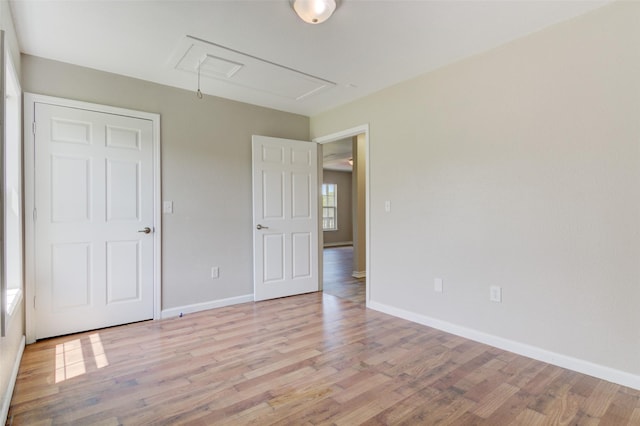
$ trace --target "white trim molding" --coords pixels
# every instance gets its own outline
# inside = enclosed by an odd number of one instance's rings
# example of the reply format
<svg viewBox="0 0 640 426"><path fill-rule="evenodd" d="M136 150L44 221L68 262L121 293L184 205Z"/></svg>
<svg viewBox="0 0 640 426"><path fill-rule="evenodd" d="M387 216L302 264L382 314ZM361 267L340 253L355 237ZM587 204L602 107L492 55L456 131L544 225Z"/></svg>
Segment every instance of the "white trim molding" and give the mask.
<svg viewBox="0 0 640 426"><path fill-rule="evenodd" d="M364 271L353 271L352 273L352 277L357 278L366 278L366 270Z"/></svg>
<svg viewBox="0 0 640 426"><path fill-rule="evenodd" d="M194 304L162 310L161 315L161 319L176 317L186 314L233 305L250 302L254 301L254 294L247 294L247 295L215 300L212 301Z"/></svg>
<svg viewBox="0 0 640 426"><path fill-rule="evenodd" d="M8 383L8 387L4 396L2 403L0 414L0 424L11 424L7 423L7 419L11 401L17 378L22 357L24 351L25 345L26 340L23 334L20 344L19 348Z"/></svg>
<svg viewBox="0 0 640 426"><path fill-rule="evenodd" d="M544 349L461 326L374 301L370 301L368 307L377 311L427 326L501 349L547 363L635 389L640 391L640 376L612 368Z"/></svg>

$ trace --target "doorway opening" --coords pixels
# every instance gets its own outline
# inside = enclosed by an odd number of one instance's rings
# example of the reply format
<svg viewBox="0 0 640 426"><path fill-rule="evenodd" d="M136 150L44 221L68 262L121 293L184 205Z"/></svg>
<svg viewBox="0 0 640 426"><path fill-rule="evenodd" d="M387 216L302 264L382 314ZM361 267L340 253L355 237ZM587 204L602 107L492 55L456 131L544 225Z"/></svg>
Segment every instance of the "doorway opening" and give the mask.
<svg viewBox="0 0 640 426"><path fill-rule="evenodd" d="M321 267L323 273L322 288L325 293L361 304L367 304L369 299L370 279L369 272L369 219L368 138L368 126L365 125L315 139L322 147L322 165L320 174L323 186L322 228L321 237L323 252Z"/></svg>

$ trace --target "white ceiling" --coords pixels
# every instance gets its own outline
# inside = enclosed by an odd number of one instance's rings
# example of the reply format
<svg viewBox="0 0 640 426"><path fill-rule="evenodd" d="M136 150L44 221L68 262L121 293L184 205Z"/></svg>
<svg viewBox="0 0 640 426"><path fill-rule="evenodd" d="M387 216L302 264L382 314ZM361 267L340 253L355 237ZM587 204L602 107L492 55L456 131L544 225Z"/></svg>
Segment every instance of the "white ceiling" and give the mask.
<svg viewBox="0 0 640 426"><path fill-rule="evenodd" d="M323 160L323 168L328 170L341 171L346 171L351 172L353 168L349 161L353 157L352 150L353 142L351 137L344 139L328 143L322 144Z"/></svg>
<svg viewBox="0 0 640 426"><path fill-rule="evenodd" d="M272 83L287 93L287 85L294 79L276 74L267 81L246 84L208 76L202 76L201 88L204 93L310 116L474 54L481 52L606 4L610 0L470 0L466 1L394 0L341 0L332 18L321 25L304 24L294 13L288 0L117 0L11 0L11 5L21 50L25 53L195 91L197 87L197 74L177 68L177 62L184 54L186 36L191 36L223 49L235 51L241 57L253 57L260 64L272 64L275 71L289 70L327 83L326 87L298 100L269 89L262 90L261 84Z"/></svg>

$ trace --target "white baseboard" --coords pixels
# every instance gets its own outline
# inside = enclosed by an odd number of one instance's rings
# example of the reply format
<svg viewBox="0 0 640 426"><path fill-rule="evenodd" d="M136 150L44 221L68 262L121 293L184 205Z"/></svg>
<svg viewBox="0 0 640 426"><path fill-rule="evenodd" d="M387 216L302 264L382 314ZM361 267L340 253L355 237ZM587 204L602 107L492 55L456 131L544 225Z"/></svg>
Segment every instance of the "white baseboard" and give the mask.
<svg viewBox="0 0 640 426"><path fill-rule="evenodd" d="M13 392L17 378L22 356L24 351L26 340L23 334L20 344L17 356L16 357L11 375L9 379L8 386L2 402L2 411L0 411L0 424L6 424Z"/></svg>
<svg viewBox="0 0 640 426"><path fill-rule="evenodd" d="M553 352L523 343L503 338L447 322L373 301L369 301L366 307L394 316L437 329L472 340L544 362L598 378L635 389L640 391L640 376L569 356Z"/></svg>
<svg viewBox="0 0 640 426"><path fill-rule="evenodd" d="M323 247L327 248L332 247L350 246L354 245L352 241L347 241L345 242L338 242L328 243L324 243Z"/></svg>
<svg viewBox="0 0 640 426"><path fill-rule="evenodd" d="M254 301L254 295L251 294L246 295L223 299L189 305L173 308L166 309L161 311L161 319L162 319L180 316L180 314L186 314L217 308Z"/></svg>
<svg viewBox="0 0 640 426"><path fill-rule="evenodd" d="M366 270L364 271L353 271L352 273L352 277L357 278L366 278Z"/></svg>

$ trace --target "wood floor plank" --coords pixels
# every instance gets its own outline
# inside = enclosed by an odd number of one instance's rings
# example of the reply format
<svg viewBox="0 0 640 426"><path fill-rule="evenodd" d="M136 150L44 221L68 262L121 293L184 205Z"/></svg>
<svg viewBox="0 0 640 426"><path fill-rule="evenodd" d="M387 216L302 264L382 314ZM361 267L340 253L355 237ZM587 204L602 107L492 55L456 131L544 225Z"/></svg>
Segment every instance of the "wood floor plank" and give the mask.
<svg viewBox="0 0 640 426"><path fill-rule="evenodd" d="M635 407L637 408L634 408L628 420L627 425L629 426L636 425L640 425L640 407Z"/></svg>
<svg viewBox="0 0 640 426"><path fill-rule="evenodd" d="M628 394L624 392L617 392L612 399L606 412L602 416L600 421L604 424L624 424L633 416L634 407L638 405L638 396Z"/></svg>
<svg viewBox="0 0 640 426"><path fill-rule="evenodd" d="M382 385L389 383L392 379L390 377L383 374L372 374L366 371L350 378L348 381L342 381L337 384L332 398L340 404L344 404L363 393L375 388L384 388Z"/></svg>
<svg viewBox="0 0 640 426"><path fill-rule="evenodd" d="M607 411L612 400L621 386L608 382L600 381L596 386L592 394L584 401L583 408L585 412L592 417L599 418Z"/></svg>
<svg viewBox="0 0 640 426"><path fill-rule="evenodd" d="M483 418L487 418L497 410L513 395L519 391L520 389L507 383L501 383L481 400L475 408L473 413Z"/></svg>
<svg viewBox="0 0 640 426"><path fill-rule="evenodd" d="M524 391L520 390L504 401L500 409L493 412L490 416L486 418L486 424L493 425L504 425L513 424L520 415L525 411L529 410L529 405L535 400L535 396L531 395Z"/></svg>
<svg viewBox="0 0 640 426"><path fill-rule="evenodd" d="M546 416L536 411L529 409L524 409L518 416L511 424L515 426L520 425L535 426L548 424Z"/></svg>
<svg viewBox="0 0 640 426"><path fill-rule="evenodd" d="M442 425L455 424L458 419L474 407L475 403L463 397L455 390L448 390L450 391L441 392L434 398L432 404L427 405L416 404L417 408L400 423L406 424L435 424Z"/></svg>
<svg viewBox="0 0 640 426"><path fill-rule="evenodd" d="M348 426L361 424L374 417L381 412L404 398L403 396L395 392L387 392L380 388L379 392L385 392L385 398L370 397L370 393L359 398L363 402L351 409L340 412L331 423L337 426Z"/></svg>
<svg viewBox="0 0 640 426"><path fill-rule="evenodd" d="M538 398L535 405L536 407L535 411L544 413L550 424L564 425L569 424L570 420L575 417L579 410L581 404L584 398L577 396L570 391L571 383L562 383L558 389L551 389L543 396Z"/></svg>
<svg viewBox="0 0 640 426"><path fill-rule="evenodd" d="M434 398L439 394L438 390L431 388L426 388L419 392L414 392L397 403L382 411L374 417L364 423L368 425L394 425L399 424L404 420L411 418L416 409L421 406L421 402L427 400Z"/></svg>

